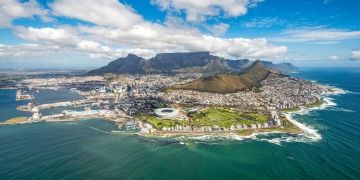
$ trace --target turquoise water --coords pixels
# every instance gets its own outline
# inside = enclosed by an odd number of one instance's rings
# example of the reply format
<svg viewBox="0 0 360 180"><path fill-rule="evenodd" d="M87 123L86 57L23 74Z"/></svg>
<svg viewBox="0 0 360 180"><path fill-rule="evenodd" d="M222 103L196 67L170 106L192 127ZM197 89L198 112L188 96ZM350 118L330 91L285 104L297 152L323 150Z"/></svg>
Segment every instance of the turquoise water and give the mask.
<svg viewBox="0 0 360 180"><path fill-rule="evenodd" d="M309 112L292 116L298 121L316 129L322 139L314 141L306 139L300 141L289 139L274 143L272 139L286 139L284 135L270 135L261 137L256 140L251 139L243 140L215 140L209 141L181 139L181 144L178 139L153 139L140 137L133 135L109 134L110 130L116 130L116 126L110 122L98 120L87 120L68 123L41 123L0 127L0 179L359 179L360 155L360 69L308 69L294 75L343 88L351 93L334 96L332 101L338 105L329 107L323 110ZM18 103L14 101L16 93L10 90L0 90L0 121L19 114L14 108Z"/></svg>

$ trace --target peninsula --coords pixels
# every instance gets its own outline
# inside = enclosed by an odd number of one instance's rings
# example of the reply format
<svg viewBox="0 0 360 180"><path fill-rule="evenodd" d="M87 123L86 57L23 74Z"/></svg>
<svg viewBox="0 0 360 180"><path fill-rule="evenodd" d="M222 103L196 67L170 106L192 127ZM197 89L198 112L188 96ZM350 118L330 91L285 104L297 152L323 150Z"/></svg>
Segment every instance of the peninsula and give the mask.
<svg viewBox="0 0 360 180"><path fill-rule="evenodd" d="M16 82L17 91L17 100L26 100L28 103L16 109L31 112L32 116L25 120L11 120L4 124L45 121L49 122L60 121L72 121L80 119L97 118L114 121L121 128L131 124L141 135L164 136L171 136L182 135L189 136L234 134L246 136L256 133L276 132L297 134L303 131L285 117L284 112L302 107L318 106L322 104L324 96L333 93L335 89L321 84L298 78L294 78L286 75L284 69L288 72L293 66L287 63L278 65L264 61L230 60L211 55L205 51L198 53L172 53L160 54L149 60L131 54L124 58L120 58L99 69L93 70L84 74L67 77L41 78L24 78ZM39 103L34 95L44 89L51 89L55 91L64 88L80 94L85 99L56 102L52 103ZM65 110L60 113L42 115L42 111L49 109L55 109L62 107L74 107L78 110Z"/></svg>

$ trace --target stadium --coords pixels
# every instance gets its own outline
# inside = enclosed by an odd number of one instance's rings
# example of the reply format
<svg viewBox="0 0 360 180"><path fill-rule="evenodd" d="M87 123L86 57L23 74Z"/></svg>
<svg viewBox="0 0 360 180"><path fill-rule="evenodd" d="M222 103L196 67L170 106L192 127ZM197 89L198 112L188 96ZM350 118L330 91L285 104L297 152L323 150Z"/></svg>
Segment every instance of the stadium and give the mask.
<svg viewBox="0 0 360 180"><path fill-rule="evenodd" d="M154 112L157 117L162 118L173 118L177 116L179 114L179 110L172 108L159 108L154 111Z"/></svg>

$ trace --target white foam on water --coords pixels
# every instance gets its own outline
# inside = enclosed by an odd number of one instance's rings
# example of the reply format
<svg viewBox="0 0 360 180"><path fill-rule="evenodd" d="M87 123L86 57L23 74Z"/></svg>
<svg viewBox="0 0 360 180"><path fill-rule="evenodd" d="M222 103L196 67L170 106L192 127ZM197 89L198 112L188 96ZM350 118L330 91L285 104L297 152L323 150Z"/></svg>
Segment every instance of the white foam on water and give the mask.
<svg viewBox="0 0 360 180"><path fill-rule="evenodd" d="M277 145L281 145L281 139L279 138L275 138L267 140L266 139L267 142L272 143ZM264 138L263 140L265 140Z"/></svg>
<svg viewBox="0 0 360 180"><path fill-rule="evenodd" d="M94 127L88 126L89 128L94 130L100 132L108 134L111 134L111 132L104 131L96 128Z"/></svg>
<svg viewBox="0 0 360 180"><path fill-rule="evenodd" d="M326 86L332 89L332 92L326 93L326 95L337 95L350 93L350 91L345 90L334 86L328 85Z"/></svg>
<svg viewBox="0 0 360 180"><path fill-rule="evenodd" d="M360 92L350 92L348 93L359 95L360 93Z"/></svg>
<svg viewBox="0 0 360 180"><path fill-rule="evenodd" d="M306 125L297 121L293 119L291 114L285 114L286 118L292 123L301 129L304 133L300 135L304 135L304 137L309 138L309 139L314 141L318 141L322 139L321 135L317 132L318 131L311 126L307 125Z"/></svg>
<svg viewBox="0 0 360 180"><path fill-rule="evenodd" d="M325 102L321 107L324 108L334 106L338 105L334 102L334 99L329 97L325 97L323 98Z"/></svg>
<svg viewBox="0 0 360 180"><path fill-rule="evenodd" d="M292 114L305 115L309 114L313 111L319 110L323 110L328 108L330 107L334 107L338 105L335 103L333 98L327 97L323 97L324 103L322 105L315 107L308 108L304 107L300 107L302 108L298 111L287 113L285 114Z"/></svg>
<svg viewBox="0 0 360 180"><path fill-rule="evenodd" d="M352 113L356 111L348 109L342 108L334 108L331 110L339 111L348 112Z"/></svg>
<svg viewBox="0 0 360 180"><path fill-rule="evenodd" d="M286 158L294 160L297 160L293 157L287 156Z"/></svg>

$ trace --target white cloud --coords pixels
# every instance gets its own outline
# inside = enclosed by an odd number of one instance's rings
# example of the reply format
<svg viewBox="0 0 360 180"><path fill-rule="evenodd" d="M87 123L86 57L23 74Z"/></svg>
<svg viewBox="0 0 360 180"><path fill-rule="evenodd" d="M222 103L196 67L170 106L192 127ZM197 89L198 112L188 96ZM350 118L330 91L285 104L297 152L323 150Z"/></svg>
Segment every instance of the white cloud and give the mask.
<svg viewBox="0 0 360 180"><path fill-rule="evenodd" d="M87 40L81 38L78 31L76 29L68 27L56 28L52 28L16 27L17 31L17 35L23 39L30 41L37 44L25 45L19 45L17 49L16 46L2 46L3 56L7 55L8 57L12 52L16 56L26 55L28 53L32 55L32 52L38 51L43 52L52 53L56 51L68 51L79 52L87 54L91 57L96 58L104 58L113 59L118 57L127 55L129 53L136 53L140 55L144 55L148 56L151 52L147 50L137 48L121 49L116 49L105 46L95 41ZM29 49L32 51L27 51Z"/></svg>
<svg viewBox="0 0 360 180"><path fill-rule="evenodd" d="M104 40L105 39L115 44L125 45L131 47L138 47L152 50L155 52L166 52L189 51L206 51L226 57L247 58L251 58L255 59L262 58L273 58L280 59L287 52L287 48L284 46L276 46L271 44L265 39L261 38L257 39L235 38L222 38L209 35L204 35L197 31L182 29L173 29L160 26L151 25L147 24L148 25L138 25L133 27L135 28L126 31L101 27L81 27L81 31L91 34L91 36L100 37Z"/></svg>
<svg viewBox="0 0 360 180"><path fill-rule="evenodd" d="M227 31L230 26L228 24L222 23L218 23L220 24L216 24L208 27L206 28L215 35L219 36L222 35L227 32Z"/></svg>
<svg viewBox="0 0 360 180"><path fill-rule="evenodd" d="M12 22L14 19L23 18L29 18L33 17L37 15L43 18L43 20L47 21L51 19L48 16L48 12L40 7L38 3L34 0L31 0L27 2L20 2L16 0L1 0L0 3L0 27L10 27Z"/></svg>
<svg viewBox="0 0 360 180"><path fill-rule="evenodd" d="M350 59L355 60L360 60L360 50L356 50L358 51L352 51L352 58Z"/></svg>
<svg viewBox="0 0 360 180"><path fill-rule="evenodd" d="M329 29L316 27L314 28L292 29L282 32L278 37L274 38L274 41L283 42L303 42L320 41L324 41L328 42L331 41L335 41L349 39L355 39L360 38L360 31L353 31L342 29Z"/></svg>
<svg viewBox="0 0 360 180"><path fill-rule="evenodd" d="M237 17L243 15L247 13L249 7L255 7L258 3L263 1L261 0L224 0L220 1L218 0L152 0L153 3L158 5L161 9L170 11L185 12L187 20L193 22L204 21L208 17L213 17L222 15L229 17Z"/></svg>
<svg viewBox="0 0 360 180"><path fill-rule="evenodd" d="M120 46L124 49L141 49L155 53L162 52L191 51L208 51L228 57L265 58L281 58L288 48L282 46L275 46L269 43L264 39L226 38L219 38L215 36L205 35L198 30L190 27L178 25L171 21L173 18L163 24L147 22L130 8L114 0L94 1L88 1L80 6L74 0L59 0L50 5L57 14L94 23L98 26L81 26L77 29L82 35L95 41L99 41L105 44L110 44L116 46ZM254 5L260 1L252 1L244 0L242 1L231 1L225 6L223 2L220 3L221 7L227 10L228 14L236 15L236 4ZM224 24L219 24L210 28L214 33L219 35L227 30L228 25ZM198 6L204 6L199 0L188 3L194 3L199 2ZM211 6L215 3L207 2L205 6ZM117 20L125 21L125 23L121 23ZM234 9L226 9L230 7Z"/></svg>
<svg viewBox="0 0 360 180"><path fill-rule="evenodd" d="M137 23L142 20L141 16L135 13L133 9L118 2L118 0L100 0L102 1L94 0L58 0L51 4L50 5L54 14L58 16L64 16L78 19L93 23L98 25L122 28L126 29Z"/></svg>
<svg viewBox="0 0 360 180"><path fill-rule="evenodd" d="M258 17L260 18L254 18L249 20L249 21L242 23L242 27L243 26L247 28L267 28L271 27L275 25L280 25L284 24L284 20L282 20L278 18L262 17Z"/></svg>
<svg viewBox="0 0 360 180"><path fill-rule="evenodd" d="M14 45L6 45L0 44L0 57L21 57L38 56L42 56L47 55L50 53L52 53L62 51L60 47L58 46L47 46L36 44L23 44L12 46Z"/></svg>
<svg viewBox="0 0 360 180"><path fill-rule="evenodd" d="M15 27L16 34L23 39L39 45L39 47L53 46L65 51L77 52L87 54L91 57L99 57L112 59L120 56L124 56L128 53L133 53L145 57L153 56L155 53L168 52L191 51L208 51L214 54L225 57L258 59L259 58L281 59L287 51L287 47L274 45L262 38L255 39L239 38L223 38L212 35L204 34L197 29L193 27L178 25L174 22L168 21L163 24L146 21L132 9L115 0L92 1L88 0L84 3L77 0L58 0L49 5L54 10L54 14L77 19L96 24L91 26L63 26L42 28L26 27ZM216 34L224 33L229 26L225 24L218 24L212 27L212 31ZM251 1L245 1L249 5Z"/></svg>
<svg viewBox="0 0 360 180"><path fill-rule="evenodd" d="M330 60L337 60L339 58L335 55L332 55L328 57Z"/></svg>
<svg viewBox="0 0 360 180"><path fill-rule="evenodd" d="M56 44L60 45L65 44L70 44L77 40L77 38L75 30L70 27L56 28L40 28L26 27L28 28L18 26L14 28L16 29L16 34L20 37L25 40L44 43L51 44Z"/></svg>

